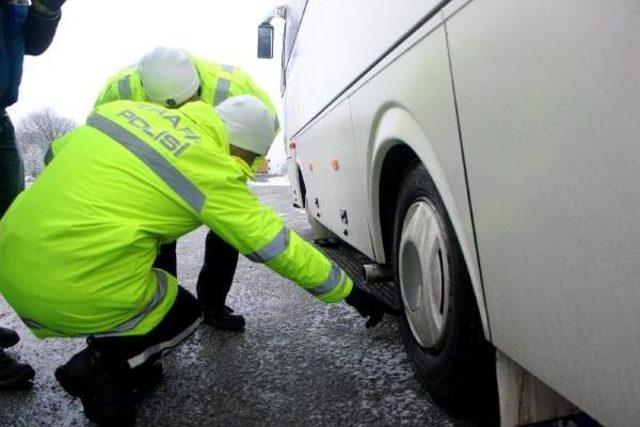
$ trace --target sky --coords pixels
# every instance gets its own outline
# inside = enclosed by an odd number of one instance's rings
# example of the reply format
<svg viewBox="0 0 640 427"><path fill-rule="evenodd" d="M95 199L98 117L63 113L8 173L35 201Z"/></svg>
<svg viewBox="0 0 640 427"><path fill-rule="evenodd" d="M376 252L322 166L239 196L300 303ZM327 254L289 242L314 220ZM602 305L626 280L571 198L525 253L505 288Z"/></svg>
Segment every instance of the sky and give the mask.
<svg viewBox="0 0 640 427"><path fill-rule="evenodd" d="M280 47L283 24L277 20L272 21L275 27L274 60L257 59L257 26L277 2L272 0L68 0L63 7L63 15L55 38L49 49L42 56L25 58L23 79L18 102L8 110L15 124L31 112L47 107L79 123L84 122L97 96L109 77L120 69L136 62L147 51L157 46L169 46L182 47L194 55L217 62L235 65L252 75L257 84L268 92L277 108L281 111L280 84ZM284 161L284 148L281 131L269 154L273 165Z"/></svg>

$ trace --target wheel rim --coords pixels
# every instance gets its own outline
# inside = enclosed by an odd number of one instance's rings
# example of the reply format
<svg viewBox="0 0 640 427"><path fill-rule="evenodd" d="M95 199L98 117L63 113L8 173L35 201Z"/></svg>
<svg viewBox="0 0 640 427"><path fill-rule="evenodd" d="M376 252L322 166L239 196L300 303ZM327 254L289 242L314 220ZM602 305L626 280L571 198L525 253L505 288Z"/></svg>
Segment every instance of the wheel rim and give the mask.
<svg viewBox="0 0 640 427"><path fill-rule="evenodd" d="M420 200L413 203L408 209L404 219L400 241L399 262L399 277L401 294L408 323L415 339L423 348L432 348L438 345L443 336L448 314L450 284L448 260L445 243L445 229L436 210L429 200Z"/></svg>

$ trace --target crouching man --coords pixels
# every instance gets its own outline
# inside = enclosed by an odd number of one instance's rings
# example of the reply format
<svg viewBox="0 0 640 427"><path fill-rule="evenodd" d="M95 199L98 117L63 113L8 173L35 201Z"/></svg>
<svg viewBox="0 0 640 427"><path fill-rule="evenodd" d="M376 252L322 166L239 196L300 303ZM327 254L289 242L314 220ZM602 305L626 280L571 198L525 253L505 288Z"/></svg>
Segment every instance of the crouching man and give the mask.
<svg viewBox="0 0 640 427"><path fill-rule="evenodd" d="M134 419L133 392L143 390L162 376L161 355L193 334L201 320L201 310L195 298L178 285L176 278L162 270L151 268L160 244L169 242L203 224L248 258L260 262L303 287L323 302L336 303L345 300L375 323L390 309L354 286L346 274L311 245L286 228L277 213L260 203L246 185L254 158L267 152L274 133L274 118L257 98L247 95L227 99L216 107L198 100L172 110L154 104L119 101L100 106L89 117L86 124L54 142L55 157L35 183L16 200L0 223L0 291L37 337L87 337L87 347L56 370L56 377L67 392L81 399L86 415L96 422L131 423Z"/></svg>

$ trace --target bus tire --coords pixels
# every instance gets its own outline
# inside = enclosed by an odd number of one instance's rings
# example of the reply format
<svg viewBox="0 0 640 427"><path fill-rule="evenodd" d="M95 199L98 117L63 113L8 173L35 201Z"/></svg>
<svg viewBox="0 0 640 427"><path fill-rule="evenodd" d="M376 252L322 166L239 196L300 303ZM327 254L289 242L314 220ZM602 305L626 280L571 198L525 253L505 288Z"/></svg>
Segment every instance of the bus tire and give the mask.
<svg viewBox="0 0 640 427"><path fill-rule="evenodd" d="M454 231L441 198L426 169L420 162L416 162L408 168L400 188L394 221L394 260L395 280L401 313L401 332L404 345L417 378L436 402L452 410L466 410L481 405L485 412L490 404L492 418L497 408L497 394L495 382L495 358L493 348L484 339L480 318L466 266Z"/></svg>

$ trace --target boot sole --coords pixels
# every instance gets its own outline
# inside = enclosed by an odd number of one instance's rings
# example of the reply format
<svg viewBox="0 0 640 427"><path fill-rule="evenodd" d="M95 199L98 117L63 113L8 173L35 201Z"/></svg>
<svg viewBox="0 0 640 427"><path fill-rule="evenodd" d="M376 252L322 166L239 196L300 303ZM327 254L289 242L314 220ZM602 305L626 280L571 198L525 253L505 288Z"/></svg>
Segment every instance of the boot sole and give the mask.
<svg viewBox="0 0 640 427"><path fill-rule="evenodd" d="M100 423L100 417L96 415L92 409L93 403L91 399L87 395L83 389L63 367L56 368L54 375L55 377L66 392L75 397L81 400L86 417L93 421Z"/></svg>
<svg viewBox="0 0 640 427"><path fill-rule="evenodd" d="M6 389L27 388L30 384L31 380L35 377L35 371L31 368L26 368L21 371L18 375L12 378L5 380L0 381L0 389Z"/></svg>
<svg viewBox="0 0 640 427"><path fill-rule="evenodd" d="M80 386L78 386L68 373L63 367L60 367L55 370L54 376L66 392L75 397L79 397L82 391Z"/></svg>
<svg viewBox="0 0 640 427"><path fill-rule="evenodd" d="M135 424L135 420L121 419L106 419L99 414L93 409L94 405L93 399L90 397L90 393L86 392L82 386L61 366L55 370L54 376L66 392L73 396L81 400L86 417L99 424L106 425L131 426Z"/></svg>
<svg viewBox="0 0 640 427"><path fill-rule="evenodd" d="M19 340L19 338L16 338L12 339L8 339L0 343L0 350L3 349L7 349L13 347L18 344Z"/></svg>

